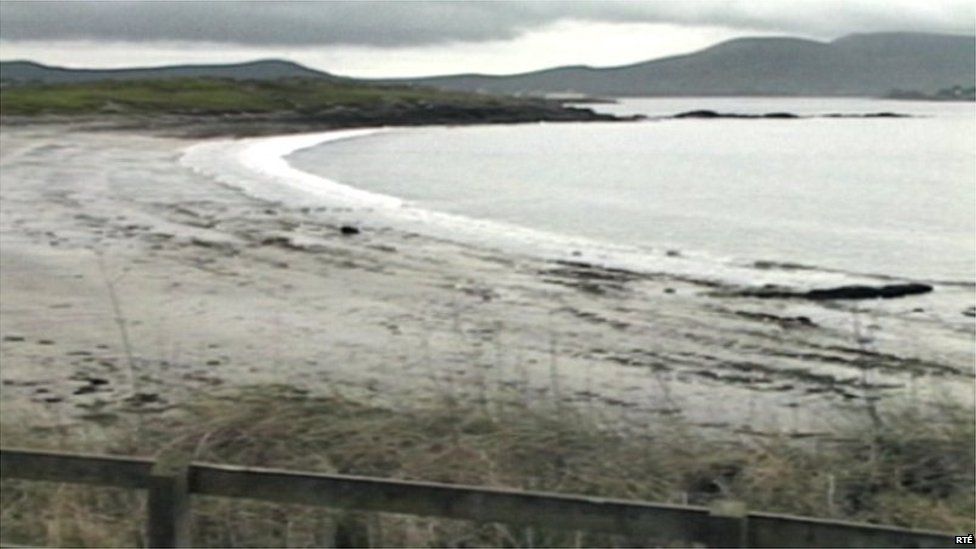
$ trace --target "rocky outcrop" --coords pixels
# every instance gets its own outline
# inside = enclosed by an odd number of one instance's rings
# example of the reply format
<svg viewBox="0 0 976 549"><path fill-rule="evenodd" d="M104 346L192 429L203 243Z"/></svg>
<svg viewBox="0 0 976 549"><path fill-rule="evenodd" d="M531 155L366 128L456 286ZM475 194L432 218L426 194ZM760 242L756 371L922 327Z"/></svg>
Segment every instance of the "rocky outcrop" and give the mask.
<svg viewBox="0 0 976 549"><path fill-rule="evenodd" d="M793 113L783 112L776 112L761 114L723 113L711 110L695 110L680 113L673 116L672 118L679 119L717 119L721 118L742 119L796 119L801 117Z"/></svg>
<svg viewBox="0 0 976 549"><path fill-rule="evenodd" d="M789 119L812 118L908 118L912 115L890 112L860 113L834 113L804 116L788 112L773 112L761 114L729 113L723 113L711 110L694 110L672 115L672 119Z"/></svg>

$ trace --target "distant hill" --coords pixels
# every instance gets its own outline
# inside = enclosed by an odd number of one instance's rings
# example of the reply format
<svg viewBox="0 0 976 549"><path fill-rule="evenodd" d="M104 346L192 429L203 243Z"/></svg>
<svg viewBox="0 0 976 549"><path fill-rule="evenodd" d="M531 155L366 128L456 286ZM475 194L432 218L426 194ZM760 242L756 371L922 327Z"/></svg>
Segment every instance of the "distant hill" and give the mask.
<svg viewBox="0 0 976 549"><path fill-rule="evenodd" d="M387 81L455 90L501 93L547 93L574 92L598 96L673 96L744 95L881 96L896 90L933 90L957 85L968 87L976 80L976 36L907 33L851 34L828 43L796 38L745 38L728 41L694 53L612 68L569 66L509 76L468 74Z"/></svg>
<svg viewBox="0 0 976 549"><path fill-rule="evenodd" d="M281 60L261 60L238 64L185 65L145 68L105 69L72 69L52 67L29 61L18 61L0 62L0 80L6 84L44 83L49 84L79 83L108 80L136 80L186 78L225 78L245 80L271 80L296 77L330 80L339 80L340 78L327 73L311 69L295 63Z"/></svg>
<svg viewBox="0 0 976 549"><path fill-rule="evenodd" d="M828 43L796 38L744 38L727 41L694 53L618 67L604 68L569 66L507 76L468 74L408 79L381 79L367 80L344 78L283 60L267 60L225 65L186 65L151 68L113 69L71 69L51 67L28 61L0 62L0 80L5 85L33 83L78 83L105 80L128 80L206 77L251 80L271 80L294 77L352 82L426 86L450 90L513 94L553 94L570 92L595 96L721 96L725 95L822 96L884 96L894 93L924 95L940 89L969 88L976 80L976 36L905 33L851 34Z"/></svg>

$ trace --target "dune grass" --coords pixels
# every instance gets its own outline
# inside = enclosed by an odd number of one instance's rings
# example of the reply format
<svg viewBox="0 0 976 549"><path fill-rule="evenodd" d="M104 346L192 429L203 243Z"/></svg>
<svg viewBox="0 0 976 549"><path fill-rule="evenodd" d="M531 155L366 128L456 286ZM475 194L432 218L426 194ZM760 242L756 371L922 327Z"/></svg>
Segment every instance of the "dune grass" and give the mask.
<svg viewBox="0 0 976 549"><path fill-rule="evenodd" d="M883 426L853 422L845 443L813 444L774 437L718 440L700 435L676 419L620 429L585 411L539 403L497 405L465 404L448 399L401 411L369 405L339 396L314 397L291 387L261 386L200 397L179 410L145 422L139 435L121 423L105 430L84 429L52 436L8 425L3 426L3 445L65 448L129 455L151 455L164 450L185 452L202 461L607 496L663 502L705 504L717 498L741 499L753 509L960 532L973 530L974 502L973 412L948 406L923 422L917 411L885 416ZM643 542L575 532L546 532L421 517L357 513L211 498L194 498L194 539L206 546L318 546L334 543L377 546L536 546L639 545ZM7 543L96 546L142 544L143 497L137 492L4 481L0 536Z"/></svg>

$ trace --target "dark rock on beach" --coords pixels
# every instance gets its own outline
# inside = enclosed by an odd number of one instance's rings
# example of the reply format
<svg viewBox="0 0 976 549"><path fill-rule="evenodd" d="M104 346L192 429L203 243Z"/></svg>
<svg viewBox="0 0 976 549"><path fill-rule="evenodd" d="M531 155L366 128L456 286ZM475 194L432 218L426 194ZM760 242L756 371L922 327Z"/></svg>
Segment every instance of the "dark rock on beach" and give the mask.
<svg viewBox="0 0 976 549"><path fill-rule="evenodd" d="M745 297L772 298L805 299L817 301L836 300L888 299L914 295L924 294L933 291L933 287L927 284L913 283L893 284L879 286L853 285L811 290L804 292L793 291L776 287L746 290L736 294Z"/></svg>
<svg viewBox="0 0 976 549"><path fill-rule="evenodd" d="M890 112L878 112L874 113L852 114L834 113L823 115L823 117L830 118L910 118L912 115Z"/></svg>
<svg viewBox="0 0 976 549"><path fill-rule="evenodd" d="M845 286L827 289L811 290L804 295L809 299L817 300L840 299L870 299L879 298L886 299L928 293L932 291L933 287L927 284L909 283L907 284L900 284L884 285L879 287L863 286Z"/></svg>
<svg viewBox="0 0 976 549"><path fill-rule="evenodd" d="M676 119L708 119L719 118L738 117L735 115L727 114L723 114L710 110L696 110L679 113L672 117Z"/></svg>

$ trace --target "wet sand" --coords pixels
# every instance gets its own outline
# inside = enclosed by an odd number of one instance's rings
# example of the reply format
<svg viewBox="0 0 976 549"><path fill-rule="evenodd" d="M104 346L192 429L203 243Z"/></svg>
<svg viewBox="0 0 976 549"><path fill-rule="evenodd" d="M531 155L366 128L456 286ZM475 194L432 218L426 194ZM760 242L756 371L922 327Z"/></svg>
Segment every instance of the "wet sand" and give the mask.
<svg viewBox="0 0 976 549"><path fill-rule="evenodd" d="M261 201L195 173L178 163L183 150L196 141L137 132L74 131L64 126L3 127L0 196L0 342L2 411L5 419L44 425L109 420L114 414L165 410L197 392L228 386L273 383L295 385L316 393L338 392L395 406L410 406L434 398L557 400L567 405L592 407L610 420L644 422L656 417L682 417L697 425L723 430L820 434L862 412L869 400L900 405L956 400L972 406L974 385L973 322L949 331L912 310L925 307L925 296L891 301L862 312L865 304L814 304L791 300L730 297L711 282L676 276L611 270L580 263L548 261L424 237L371 223L368 212L336 208L297 208ZM339 227L352 222L361 233L344 235Z"/></svg>

